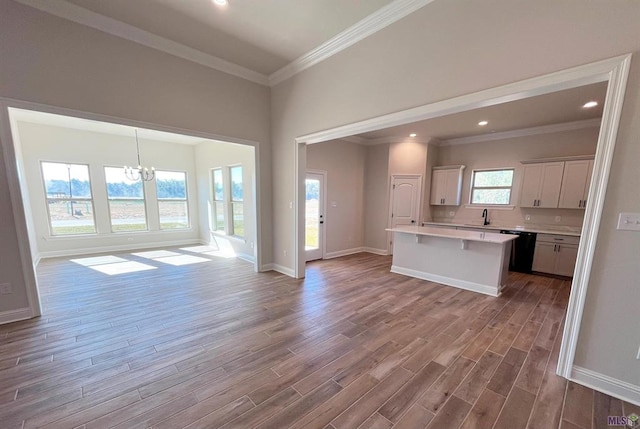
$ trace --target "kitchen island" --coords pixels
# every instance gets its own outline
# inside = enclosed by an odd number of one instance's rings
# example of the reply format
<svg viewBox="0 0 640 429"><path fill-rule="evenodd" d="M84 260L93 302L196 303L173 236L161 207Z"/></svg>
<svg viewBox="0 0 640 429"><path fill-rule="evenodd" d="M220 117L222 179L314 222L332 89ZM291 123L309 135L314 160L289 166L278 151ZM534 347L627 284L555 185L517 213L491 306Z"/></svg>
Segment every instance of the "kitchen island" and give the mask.
<svg viewBox="0 0 640 429"><path fill-rule="evenodd" d="M517 236L488 232L468 231L444 228L409 226L399 226L386 231L393 232L393 253L392 272L494 296L498 296L506 282L512 242Z"/></svg>

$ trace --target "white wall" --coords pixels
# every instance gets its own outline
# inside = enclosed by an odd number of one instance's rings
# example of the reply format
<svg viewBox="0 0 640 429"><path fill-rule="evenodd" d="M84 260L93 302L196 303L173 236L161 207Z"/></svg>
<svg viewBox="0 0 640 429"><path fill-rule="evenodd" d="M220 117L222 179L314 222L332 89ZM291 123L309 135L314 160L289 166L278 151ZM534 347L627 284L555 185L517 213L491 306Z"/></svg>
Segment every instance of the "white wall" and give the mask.
<svg viewBox="0 0 640 429"><path fill-rule="evenodd" d="M364 246L382 253L387 252L388 235L385 230L388 224L389 182L389 156L390 144L381 144L366 148L365 176L364 183L365 188L364 193L365 197L364 218L365 227L364 236Z"/></svg>
<svg viewBox="0 0 640 429"><path fill-rule="evenodd" d="M205 142L195 146L195 151L198 191L200 238L203 242L226 248L231 247L238 256L251 261L255 260L254 255L256 235L255 226L255 157L253 148L236 144L217 142ZM245 234L243 238L226 236L220 233L212 231L213 218L211 213L213 200L212 181L212 168L223 168L224 180L228 180L228 174L227 167L241 165L243 169L244 224Z"/></svg>
<svg viewBox="0 0 640 429"><path fill-rule="evenodd" d="M36 10L10 0L0 0L0 96L168 127L175 131L186 130L216 135L223 140L244 139L258 142L260 161L259 191L261 206L262 234L259 241L265 264L271 261L271 152L269 143L270 123L270 88L243 80L78 24ZM24 286L25 276L17 267L21 266L15 220L8 187L9 174L17 174L14 166L7 172L3 167L0 179L0 282L12 282L15 293L0 300L0 313L28 307ZM5 160L8 140L2 139L2 166L13 166L13 160ZM25 224L23 217L17 209L18 223Z"/></svg>
<svg viewBox="0 0 640 429"><path fill-rule="evenodd" d="M433 220L433 215L430 203L430 192L432 180L432 175L431 173L434 166L438 165L438 157L439 147L434 144L427 144L427 156L425 184L424 189L422 219L425 222Z"/></svg>
<svg viewBox="0 0 640 429"><path fill-rule="evenodd" d="M360 248L364 245L364 190L365 148L360 145L344 141L339 140L307 146L307 168L326 171L327 175L326 191L327 195L327 206L325 210L326 252L329 257L334 253Z"/></svg>
<svg viewBox="0 0 640 429"><path fill-rule="evenodd" d="M584 216L584 210L559 209L535 209L519 207L520 191L522 182L523 166L520 161L525 160L577 155L594 155L597 143L599 128L594 127L578 130L514 138L485 142L461 145L443 146L438 148L437 165L465 165L463 179L461 205L457 207L431 207L431 213L434 221L462 223L482 223L481 210L485 207L469 208L464 205L469 203L472 173L474 169L515 168L511 200L511 205L517 206L512 210L501 210L489 208L489 218L492 224L498 225L561 226L581 227ZM424 199L429 200L429 189L426 190ZM555 216L561 216L561 221L556 223ZM525 215L531 215L531 221L526 220ZM449 212L455 212L452 217Z"/></svg>
<svg viewBox="0 0 640 429"><path fill-rule="evenodd" d="M17 121L27 189L31 206L29 212L33 220L37 250L40 257L71 255L112 250L159 246L198 241L199 235L194 147L182 144L139 139L143 163L148 167L153 166L158 170L183 171L187 173L188 198L190 219L190 229L160 231L155 181L144 182L145 202L148 230L129 233L112 233L111 229L104 174L104 166L118 167L134 164L136 160L135 138L81 130ZM54 236L50 234L40 161L85 164L89 166L97 233L80 236Z"/></svg>
<svg viewBox="0 0 640 429"><path fill-rule="evenodd" d="M406 174L425 175L427 156L427 144L420 142L416 142L409 139L405 141L390 144L389 153L389 175L400 174Z"/></svg>
<svg viewBox="0 0 640 429"><path fill-rule="evenodd" d="M586 5L567 0L469 2L462 0L452 0L432 3L388 27L280 84L272 89L272 109L274 240L274 263L293 269L294 212L287 207L294 198L295 137L511 83L627 53L634 53L607 193L575 364L640 387L640 362L636 358L640 337L637 318L637 304L640 300L640 266L637 262L640 246L639 233L616 231L617 213L639 211L640 195L637 191L640 175L637 165L640 158L640 123L637 119L640 108L640 2L623 2L593 1Z"/></svg>

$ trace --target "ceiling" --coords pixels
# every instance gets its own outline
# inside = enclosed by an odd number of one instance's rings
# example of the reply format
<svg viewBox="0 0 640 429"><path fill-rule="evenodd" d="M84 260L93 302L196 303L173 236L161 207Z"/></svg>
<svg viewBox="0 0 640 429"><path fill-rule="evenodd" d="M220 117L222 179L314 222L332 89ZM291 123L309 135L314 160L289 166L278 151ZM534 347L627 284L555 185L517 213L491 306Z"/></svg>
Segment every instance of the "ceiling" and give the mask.
<svg viewBox="0 0 640 429"><path fill-rule="evenodd" d="M416 133L418 141L428 141L433 138L442 141L522 129L601 118L607 87L607 81L538 96L467 111L385 129L359 134L356 139L360 144L375 144L406 139L410 133ZM587 109L581 107L591 99L600 103L595 108ZM489 121L488 125L481 127L477 123L483 120Z"/></svg>
<svg viewBox="0 0 640 429"><path fill-rule="evenodd" d="M55 0L60 2L64 1L119 21L266 75L273 73L385 6L394 0L230 0L226 7L217 6L210 0Z"/></svg>

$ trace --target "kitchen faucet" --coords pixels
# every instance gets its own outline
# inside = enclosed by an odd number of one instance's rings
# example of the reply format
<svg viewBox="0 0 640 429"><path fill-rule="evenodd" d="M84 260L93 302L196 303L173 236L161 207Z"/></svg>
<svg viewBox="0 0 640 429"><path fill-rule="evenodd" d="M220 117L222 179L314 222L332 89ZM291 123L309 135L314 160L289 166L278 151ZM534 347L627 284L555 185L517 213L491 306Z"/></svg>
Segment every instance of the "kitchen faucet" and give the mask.
<svg viewBox="0 0 640 429"><path fill-rule="evenodd" d="M486 208L485 208L482 213L483 221L483 225L489 225L490 221L489 223L488 216L488 212Z"/></svg>

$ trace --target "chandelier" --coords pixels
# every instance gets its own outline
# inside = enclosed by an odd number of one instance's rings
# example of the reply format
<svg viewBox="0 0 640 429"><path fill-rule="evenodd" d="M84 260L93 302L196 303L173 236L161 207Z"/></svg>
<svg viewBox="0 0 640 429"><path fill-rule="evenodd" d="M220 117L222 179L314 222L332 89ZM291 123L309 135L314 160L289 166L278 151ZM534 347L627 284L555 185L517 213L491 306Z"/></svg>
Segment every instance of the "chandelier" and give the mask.
<svg viewBox="0 0 640 429"><path fill-rule="evenodd" d="M134 181L142 180L145 181L152 181L155 177L155 168L152 166L150 170L147 168L142 166L140 156L138 136L137 129L135 129L136 148L137 154L137 159L138 163L136 168L129 166L124 166L124 171L125 175L129 180Z"/></svg>

